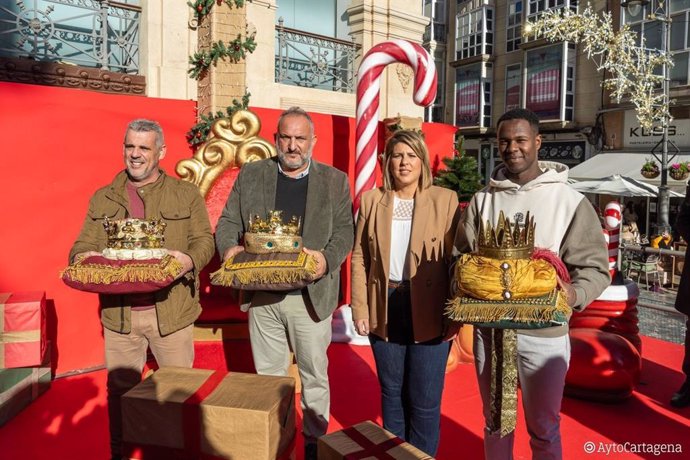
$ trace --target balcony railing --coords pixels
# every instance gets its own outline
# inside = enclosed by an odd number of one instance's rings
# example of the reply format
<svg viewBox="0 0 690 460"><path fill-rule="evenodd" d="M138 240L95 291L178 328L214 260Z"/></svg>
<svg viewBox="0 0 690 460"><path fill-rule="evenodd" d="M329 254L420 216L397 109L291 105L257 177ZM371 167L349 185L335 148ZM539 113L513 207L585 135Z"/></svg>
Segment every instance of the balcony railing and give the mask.
<svg viewBox="0 0 690 460"><path fill-rule="evenodd" d="M314 88L337 92L354 93L356 72L354 66L359 46L351 42L284 27L282 17L276 28L275 82L280 83L310 88Z"/></svg>
<svg viewBox="0 0 690 460"><path fill-rule="evenodd" d="M62 62L124 73L137 73L139 56L139 21L142 7L107 0L17 0L12 2L6 1L0 3L0 56L52 62Z"/></svg>

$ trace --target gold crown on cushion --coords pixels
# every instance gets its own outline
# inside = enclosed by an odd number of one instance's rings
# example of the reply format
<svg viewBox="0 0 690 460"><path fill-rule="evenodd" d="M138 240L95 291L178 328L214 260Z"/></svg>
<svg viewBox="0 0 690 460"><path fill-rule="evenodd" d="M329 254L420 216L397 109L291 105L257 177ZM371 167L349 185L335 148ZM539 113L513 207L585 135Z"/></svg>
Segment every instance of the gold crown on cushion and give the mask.
<svg viewBox="0 0 690 460"><path fill-rule="evenodd" d="M246 251L251 254L284 253L299 253L302 249L302 239L300 235L301 220L293 215L288 223L284 223L282 217L282 211L278 210L272 210L267 213L267 217L265 220L256 215L250 216L249 222L248 231L244 236L244 246Z"/></svg>
<svg viewBox="0 0 690 460"><path fill-rule="evenodd" d="M110 249L154 249L163 248L166 223L160 220L143 220L130 218L115 220L109 220L106 216L103 223L107 236L107 240L106 247Z"/></svg>
<svg viewBox="0 0 690 460"><path fill-rule="evenodd" d="M480 226L477 239L477 251L478 255L495 259L529 259L533 253L534 247L534 243L535 227L534 218L527 213L524 226L511 222L501 210L498 221L495 227L488 221L484 224L480 220Z"/></svg>

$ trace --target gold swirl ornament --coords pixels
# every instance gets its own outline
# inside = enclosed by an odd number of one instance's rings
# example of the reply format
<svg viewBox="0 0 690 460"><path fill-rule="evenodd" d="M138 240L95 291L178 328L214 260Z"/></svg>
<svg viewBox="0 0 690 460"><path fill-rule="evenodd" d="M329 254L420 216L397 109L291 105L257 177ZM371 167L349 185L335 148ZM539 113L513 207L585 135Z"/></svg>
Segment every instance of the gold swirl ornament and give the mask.
<svg viewBox="0 0 690 460"><path fill-rule="evenodd" d="M261 128L261 123L257 115L250 111L241 110L236 112L229 118L222 118L215 121L212 126L209 139L200 146L191 159L180 160L176 167L176 171L180 178L197 186L204 198L218 177L228 168L240 168L246 163L276 156L275 146L258 136Z"/></svg>

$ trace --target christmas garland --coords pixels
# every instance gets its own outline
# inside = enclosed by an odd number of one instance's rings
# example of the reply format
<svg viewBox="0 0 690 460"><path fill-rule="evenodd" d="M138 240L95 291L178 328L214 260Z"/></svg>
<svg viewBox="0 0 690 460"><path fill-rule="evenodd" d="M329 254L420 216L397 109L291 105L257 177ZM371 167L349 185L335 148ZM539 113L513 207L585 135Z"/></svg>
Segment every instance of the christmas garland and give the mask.
<svg viewBox="0 0 690 460"><path fill-rule="evenodd" d="M212 124L218 119L232 116L237 110L247 110L248 108L250 93L246 92L245 93L242 98L241 102L236 99L233 100L233 105L226 108L226 114L222 111L218 111L214 114L204 115L200 115L200 121L190 129L186 135L187 142L193 149L200 144L206 141L210 132Z"/></svg>
<svg viewBox="0 0 690 460"><path fill-rule="evenodd" d="M217 4L219 7L222 3L226 3L231 9L234 3L236 8L241 8L244 4L244 0L197 0L193 2L189 1L186 3L194 10L194 14L197 20L200 21L207 15L210 13L214 5Z"/></svg>
<svg viewBox="0 0 690 460"><path fill-rule="evenodd" d="M235 63L244 58L255 50L256 44L253 35L249 36L243 41L241 34L238 34L237 38L226 45L223 41L219 41L212 44L210 50L204 49L197 51L194 55L189 58L189 62L192 67L188 70L190 77L199 80L202 74L212 65L216 65L218 60L227 58L230 62Z"/></svg>
<svg viewBox="0 0 690 460"><path fill-rule="evenodd" d="M244 40L239 33L237 38L227 44L222 41L215 42L207 49L201 49L188 58L191 66L188 70L190 77L199 80L211 65L217 65L217 61L227 59L233 63L237 63L255 50L256 44L253 34L247 36ZM220 111L206 115L201 115L198 122L187 132L186 137L189 146L193 149L207 140L212 124L219 118L229 117L238 110L244 110L248 108L250 93L245 92L241 102L235 99L230 107L226 107L226 113ZM201 22L211 11L215 5L220 6L224 3L230 7L240 8L244 6L244 0L197 0L186 2L193 10L197 22Z"/></svg>

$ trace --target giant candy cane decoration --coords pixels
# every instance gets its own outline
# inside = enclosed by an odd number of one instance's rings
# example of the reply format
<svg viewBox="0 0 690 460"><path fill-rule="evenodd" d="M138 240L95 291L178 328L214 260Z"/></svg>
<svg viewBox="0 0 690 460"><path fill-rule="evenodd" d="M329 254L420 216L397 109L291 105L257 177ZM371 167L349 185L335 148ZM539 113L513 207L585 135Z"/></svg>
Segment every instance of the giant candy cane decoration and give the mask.
<svg viewBox="0 0 690 460"><path fill-rule="evenodd" d="M356 215L359 209L361 193L375 187L375 170L377 158L378 130L378 116L380 85L379 78L385 67L389 64L396 62L407 64L413 69L415 77L414 94L413 100L419 106L429 106L435 100L437 85L437 75L434 61L425 49L414 43L396 39L375 45L365 56L359 68L357 91L356 136L355 194L354 207Z"/></svg>

